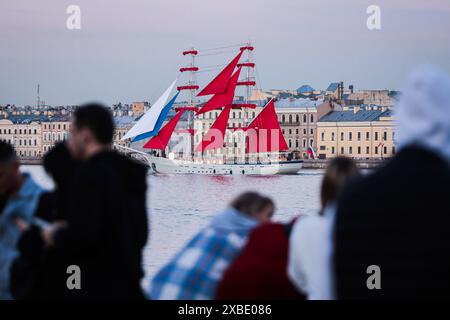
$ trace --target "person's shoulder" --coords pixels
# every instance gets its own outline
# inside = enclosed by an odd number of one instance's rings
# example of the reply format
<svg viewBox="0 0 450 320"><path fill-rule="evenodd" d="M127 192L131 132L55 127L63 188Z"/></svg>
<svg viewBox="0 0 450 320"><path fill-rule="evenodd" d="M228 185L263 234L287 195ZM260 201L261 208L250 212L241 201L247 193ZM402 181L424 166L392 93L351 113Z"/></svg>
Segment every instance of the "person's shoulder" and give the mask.
<svg viewBox="0 0 450 320"><path fill-rule="evenodd" d="M267 234L270 234L283 232L283 227L285 226L281 223L275 222L267 222L259 225L252 230L251 235L253 237L263 237Z"/></svg>

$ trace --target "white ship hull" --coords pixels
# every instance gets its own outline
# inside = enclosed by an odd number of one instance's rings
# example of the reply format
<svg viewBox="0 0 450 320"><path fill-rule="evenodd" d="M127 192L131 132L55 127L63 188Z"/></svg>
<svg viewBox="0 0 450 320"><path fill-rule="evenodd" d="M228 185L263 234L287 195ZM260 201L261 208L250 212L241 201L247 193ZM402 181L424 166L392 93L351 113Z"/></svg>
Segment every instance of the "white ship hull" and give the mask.
<svg viewBox="0 0 450 320"><path fill-rule="evenodd" d="M263 175L286 174L296 174L302 168L303 162L302 160L276 162L256 164L214 164L198 163L190 161L171 159L160 157L156 157L148 155L147 160L152 171L159 174L194 174L217 175Z"/></svg>

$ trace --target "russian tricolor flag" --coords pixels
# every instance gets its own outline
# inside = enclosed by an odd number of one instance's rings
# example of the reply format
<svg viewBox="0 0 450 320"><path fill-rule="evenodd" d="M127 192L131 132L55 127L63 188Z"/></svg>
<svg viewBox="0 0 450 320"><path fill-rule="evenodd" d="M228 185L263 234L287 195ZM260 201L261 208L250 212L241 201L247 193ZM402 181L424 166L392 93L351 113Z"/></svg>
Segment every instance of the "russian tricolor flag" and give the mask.
<svg viewBox="0 0 450 320"><path fill-rule="evenodd" d="M316 159L316 155L312 147L310 147L312 146L308 147L307 152L310 156L312 159Z"/></svg>

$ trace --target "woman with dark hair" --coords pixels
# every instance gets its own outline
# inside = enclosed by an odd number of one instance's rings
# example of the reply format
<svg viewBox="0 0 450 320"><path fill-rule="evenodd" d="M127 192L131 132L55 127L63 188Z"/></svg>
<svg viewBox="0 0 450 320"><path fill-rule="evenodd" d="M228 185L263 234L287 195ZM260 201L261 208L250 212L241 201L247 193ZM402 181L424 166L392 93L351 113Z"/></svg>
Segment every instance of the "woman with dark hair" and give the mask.
<svg viewBox="0 0 450 320"><path fill-rule="evenodd" d="M354 161L348 158L342 157L338 157L331 160L328 165L322 182L321 191L321 208L319 215L307 217L300 219L295 223L290 237L289 248L288 276L297 289L304 293L310 300L321 299L331 299L333 290L331 281L322 280L330 276L331 261L331 250L325 250L322 248L331 248L331 234L330 230L333 223L334 215L330 214L335 202L343 188L349 181L360 177L360 173Z"/></svg>
<svg viewBox="0 0 450 320"><path fill-rule="evenodd" d="M216 294L216 288L225 270L239 253L246 242L249 233L259 224L270 220L274 211L274 204L271 199L252 192L247 192L234 199L226 209L215 216L207 227L201 231L166 265L156 274L152 281L148 292L151 299L162 300L182 300L213 299Z"/></svg>

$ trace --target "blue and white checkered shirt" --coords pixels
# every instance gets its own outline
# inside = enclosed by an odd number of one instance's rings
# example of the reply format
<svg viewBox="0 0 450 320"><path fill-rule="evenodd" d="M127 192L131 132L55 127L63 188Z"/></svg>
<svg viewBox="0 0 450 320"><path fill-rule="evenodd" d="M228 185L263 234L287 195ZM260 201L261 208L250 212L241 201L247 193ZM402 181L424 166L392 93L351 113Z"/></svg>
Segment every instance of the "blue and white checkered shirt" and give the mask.
<svg viewBox="0 0 450 320"><path fill-rule="evenodd" d="M228 209L214 217L210 225L199 233L165 266L156 274L152 281L148 292L151 299L162 300L197 300L214 299L217 286L226 269L237 256L246 242L248 234L259 222L243 214L232 208Z"/></svg>

